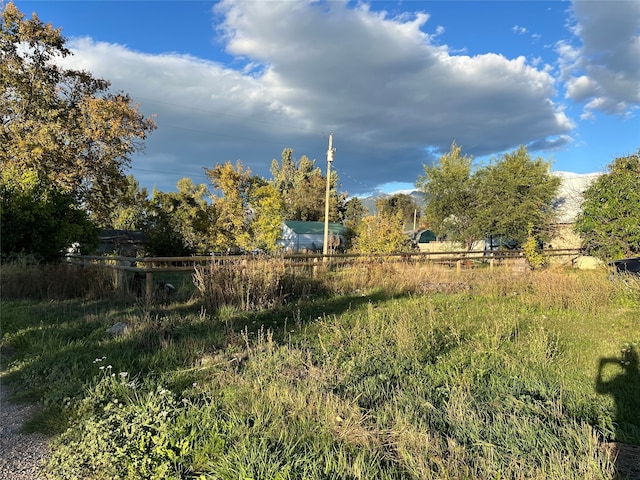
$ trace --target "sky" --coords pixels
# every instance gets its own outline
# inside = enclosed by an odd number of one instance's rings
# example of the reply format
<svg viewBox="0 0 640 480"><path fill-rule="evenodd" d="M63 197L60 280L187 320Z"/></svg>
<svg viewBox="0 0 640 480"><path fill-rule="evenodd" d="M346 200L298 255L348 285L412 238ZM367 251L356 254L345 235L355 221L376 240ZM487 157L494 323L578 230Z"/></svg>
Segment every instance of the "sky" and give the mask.
<svg viewBox="0 0 640 480"><path fill-rule="evenodd" d="M145 115L153 115L158 127L146 141L146 149L132 158L131 172L148 190L176 191L176 181L187 176L197 184L208 183L203 169L229 161L269 180L272 159L280 161L283 149L292 147L295 160L305 155L326 173L329 134L336 150L332 167L339 175L340 190L352 196L410 190L423 172L455 143L480 166L524 145L532 157L549 161L553 171L575 176L604 171L615 158L636 153L640 147L640 1L525 1L417 1L278 0L162 1L49 1L14 0L24 14L36 13L42 21L61 28L73 55L63 60L66 67L86 70L111 82L111 90L127 92Z"/></svg>

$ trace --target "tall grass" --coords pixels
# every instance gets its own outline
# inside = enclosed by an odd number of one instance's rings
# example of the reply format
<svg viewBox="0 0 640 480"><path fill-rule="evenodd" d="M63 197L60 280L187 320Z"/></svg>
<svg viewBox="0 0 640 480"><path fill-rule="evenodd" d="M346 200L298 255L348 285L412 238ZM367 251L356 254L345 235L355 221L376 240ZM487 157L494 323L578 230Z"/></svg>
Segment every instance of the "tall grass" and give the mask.
<svg viewBox="0 0 640 480"><path fill-rule="evenodd" d="M0 295L5 299L61 300L72 298L98 298L113 295L115 290L112 276L92 266L78 267L64 263L48 264L40 265L23 258L7 263L3 263L0 267Z"/></svg>
<svg viewBox="0 0 640 480"><path fill-rule="evenodd" d="M358 264L345 269L322 268L308 274L286 272L281 264L267 262L238 271L203 272L198 289L203 297L194 303L140 306L97 302L10 302L1 347L13 349L6 367L8 378L49 405L40 419L44 427L57 423L50 466L51 478L310 478L458 479L463 478L614 479L616 464L600 446L604 441L619 440L640 444L640 421L632 413L637 407L638 371L623 378L624 365L610 363L599 388L594 378L601 358L619 358L621 348L640 342L640 284L632 277L611 278L608 273L547 270L516 275L508 270L464 270L416 264ZM132 324L124 336L111 337L104 328L120 319ZM207 284L232 293L207 296Z"/></svg>

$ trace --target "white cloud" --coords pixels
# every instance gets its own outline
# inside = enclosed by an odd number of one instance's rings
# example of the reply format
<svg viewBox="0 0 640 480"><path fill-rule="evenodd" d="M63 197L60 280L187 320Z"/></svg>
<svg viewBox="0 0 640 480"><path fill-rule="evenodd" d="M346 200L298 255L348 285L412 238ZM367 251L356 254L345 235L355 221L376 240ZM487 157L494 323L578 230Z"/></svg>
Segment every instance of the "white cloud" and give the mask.
<svg viewBox="0 0 640 480"><path fill-rule="evenodd" d="M572 30L581 46L575 48L565 43L558 44L562 76L566 83L566 97L579 102L585 102L583 118L592 118L595 111L624 116L632 115L640 106L640 2L633 0L624 0L600 2L585 0L576 0L572 3L574 18Z"/></svg>
<svg viewBox="0 0 640 480"><path fill-rule="evenodd" d="M185 55L172 54L152 55L130 50L123 46L74 38L70 45L75 55L66 62L112 81L115 88L124 90L141 103L144 113L157 113L158 129L147 142L148 154L134 163L139 169L180 171L161 188L170 190L178 179L220 162L240 160L259 175L269 176L270 163L286 147L294 147L296 157L306 153L323 167L327 133L332 132L337 150L335 166L350 192L370 190L389 181L413 182L422 171L422 164L431 161L432 152L447 151L454 140L467 153L477 157L527 145L556 149L570 142L573 125L561 105L554 104L556 81L546 68L527 63L524 57L508 58L494 53L472 56L453 54L448 47L434 44L434 38L443 33L443 27L429 25L429 16L423 12L397 18L369 10L365 3L351 9L346 2L265 2L224 0L216 6L215 17L228 53L241 60L237 69ZM575 92L581 84L576 79Z"/></svg>

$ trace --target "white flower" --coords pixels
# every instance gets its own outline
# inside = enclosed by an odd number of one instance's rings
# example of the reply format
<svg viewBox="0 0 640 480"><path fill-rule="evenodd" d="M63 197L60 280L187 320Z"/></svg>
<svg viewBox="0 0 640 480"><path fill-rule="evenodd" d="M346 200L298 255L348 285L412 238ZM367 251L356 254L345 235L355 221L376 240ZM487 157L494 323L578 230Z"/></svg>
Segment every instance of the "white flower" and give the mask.
<svg viewBox="0 0 640 480"><path fill-rule="evenodd" d="M120 377L125 378L128 376L128 372L121 372L119 373Z"/></svg>

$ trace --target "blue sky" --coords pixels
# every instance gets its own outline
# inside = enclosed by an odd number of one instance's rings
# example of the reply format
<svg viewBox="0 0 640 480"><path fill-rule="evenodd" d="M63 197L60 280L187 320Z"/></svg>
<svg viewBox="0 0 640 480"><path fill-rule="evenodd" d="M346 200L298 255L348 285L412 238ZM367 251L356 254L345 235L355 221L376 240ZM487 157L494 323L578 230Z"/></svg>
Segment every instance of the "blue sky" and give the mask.
<svg viewBox="0 0 640 480"><path fill-rule="evenodd" d="M578 175L602 171L616 157L635 153L640 147L640 3L636 1L372 1L368 2L284 0L160 1L14 1L21 11L61 28L74 55L64 60L66 66L84 69L112 82L112 89L127 91L145 114L155 114L158 128L147 141L145 152L134 157L131 171L145 187L171 191L182 176L205 184L204 167L238 159L254 173L270 178L271 159L279 160L283 148L293 148L295 159L305 154L324 170L329 132L337 149L333 167L337 170L343 190L352 195L411 188L425 166L456 143L480 164L525 144L531 155L550 161L553 170Z"/></svg>

